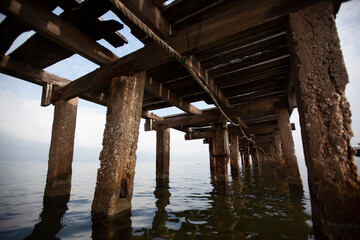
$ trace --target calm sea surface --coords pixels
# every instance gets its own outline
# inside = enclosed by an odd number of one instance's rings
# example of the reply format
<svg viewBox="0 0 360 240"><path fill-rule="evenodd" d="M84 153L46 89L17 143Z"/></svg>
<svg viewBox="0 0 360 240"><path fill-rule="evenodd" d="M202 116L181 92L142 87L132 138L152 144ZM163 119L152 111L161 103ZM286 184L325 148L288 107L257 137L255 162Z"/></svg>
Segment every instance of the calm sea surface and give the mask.
<svg viewBox="0 0 360 240"><path fill-rule="evenodd" d="M170 171L170 183L163 186L156 186L155 177L155 163L137 161L131 216L125 218L120 222L113 223L106 227L99 227L93 223L90 212L96 181L96 174L99 166L99 162L74 162L73 167L72 189L70 199L61 199L55 202L50 202L43 198L47 169L47 162L1 162L0 175L0 239L145 239L305 239L313 238L309 195L306 189L304 193L298 194L290 193L288 187L286 179L277 173L276 169L271 166L265 166L261 168L253 168L247 171L242 169L239 178L229 178L228 194L219 195L214 187L208 163L172 163Z"/></svg>

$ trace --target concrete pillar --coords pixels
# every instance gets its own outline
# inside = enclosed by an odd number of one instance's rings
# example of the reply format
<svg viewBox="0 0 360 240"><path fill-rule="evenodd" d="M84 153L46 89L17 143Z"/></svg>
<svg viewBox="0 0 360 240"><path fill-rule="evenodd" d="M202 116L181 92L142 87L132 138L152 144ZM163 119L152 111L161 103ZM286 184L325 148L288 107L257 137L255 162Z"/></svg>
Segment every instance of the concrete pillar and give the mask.
<svg viewBox="0 0 360 240"><path fill-rule="evenodd" d="M210 168L210 172L213 173L215 172L215 162L213 148L213 140L211 139L209 139L209 154Z"/></svg>
<svg viewBox="0 0 360 240"><path fill-rule="evenodd" d="M246 167L244 165L244 151L242 150L241 149L240 153L242 168Z"/></svg>
<svg viewBox="0 0 360 240"><path fill-rule="evenodd" d="M353 134L351 128L351 116L350 107L345 95L345 87L348 82L348 76L344 63L336 28L331 1L324 1L289 16L289 41L293 72L295 76L295 84L305 158L308 171L308 175L315 235L320 239L357 239L360 235L360 181L357 168L353 158L354 152L350 144L350 140Z"/></svg>
<svg viewBox="0 0 360 240"><path fill-rule="evenodd" d="M250 145L250 150L252 161L252 163L254 167L258 167L259 165L260 160L259 157L257 148L255 147L253 143L251 144Z"/></svg>
<svg viewBox="0 0 360 240"><path fill-rule="evenodd" d="M284 158L285 169L288 179L289 186L294 185L300 185L302 184L296 156L295 151L294 143L292 135L292 130L291 125L289 119L289 114L287 108L281 108L277 110L277 117L278 121L279 133L281 141L281 145Z"/></svg>
<svg viewBox="0 0 360 240"><path fill-rule="evenodd" d="M218 181L228 181L228 173L227 164L230 152L229 147L228 135L226 121L222 122L212 123L212 133L213 147L215 166L215 174Z"/></svg>
<svg viewBox="0 0 360 240"><path fill-rule="evenodd" d="M239 136L231 135L230 138L230 160L231 172L232 176L239 176L240 172L239 165Z"/></svg>
<svg viewBox="0 0 360 240"><path fill-rule="evenodd" d="M161 128L156 130L157 134L156 151L156 178L159 179L169 180L169 175L170 153L170 128L164 129Z"/></svg>
<svg viewBox="0 0 360 240"><path fill-rule="evenodd" d="M278 130L275 130L274 133L274 147L277 165L278 166L282 168L286 167L284 165L283 152L282 154L281 142L280 135Z"/></svg>
<svg viewBox="0 0 360 240"><path fill-rule="evenodd" d="M245 139L243 140L244 156L244 160L245 168L249 168L250 166L250 157L249 142Z"/></svg>
<svg viewBox="0 0 360 240"><path fill-rule="evenodd" d="M94 199L92 206L92 213L108 216L113 216L118 213L127 212L131 207L131 201L133 193L133 180L135 172L137 141L138 141L139 125L141 116L143 96L146 74L143 72L130 76L125 76L113 78L111 83L106 122L103 141L103 148L100 157L101 165L98 171L97 181Z"/></svg>
<svg viewBox="0 0 360 240"><path fill-rule="evenodd" d="M49 153L48 170L44 196L53 197L66 195L70 195L71 187L72 167L74 143L78 98L67 101L60 101L55 104L54 116L50 149Z"/></svg>

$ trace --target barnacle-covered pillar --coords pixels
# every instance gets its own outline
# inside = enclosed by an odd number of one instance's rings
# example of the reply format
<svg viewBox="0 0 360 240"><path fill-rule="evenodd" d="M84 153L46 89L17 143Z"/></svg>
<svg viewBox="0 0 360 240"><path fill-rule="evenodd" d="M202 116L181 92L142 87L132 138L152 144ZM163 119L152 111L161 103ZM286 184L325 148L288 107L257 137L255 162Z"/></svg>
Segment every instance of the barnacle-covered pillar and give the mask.
<svg viewBox="0 0 360 240"><path fill-rule="evenodd" d="M104 129L103 148L100 157L101 165L98 171L97 181L92 209L92 213L108 216L112 216L118 213L127 212L131 207L131 201L133 193L133 181L135 172L137 141L138 141L139 127L142 109L143 96L146 74L143 72L134 75L117 77L113 78L111 82L107 113L105 131Z"/></svg>
<svg viewBox="0 0 360 240"><path fill-rule="evenodd" d="M71 187L72 167L74 143L78 98L67 101L59 101L55 103L54 116L50 149L49 154L47 178L46 182L45 193L44 195L48 197L53 197L70 195Z"/></svg>
<svg viewBox="0 0 360 240"><path fill-rule="evenodd" d="M292 134L292 130L289 118L288 108L278 108L277 111L277 116L278 122L279 132L284 160L284 165L286 174L287 174L289 186L294 186L302 184L299 171L297 159L295 152L295 148Z"/></svg>
<svg viewBox="0 0 360 240"><path fill-rule="evenodd" d="M354 152L350 144L350 140L353 134L351 128L351 116L350 107L345 95L345 87L348 82L348 76L344 63L336 28L331 1L324 1L289 16L289 38L293 73L295 74L295 84L305 158L308 171L308 175L315 235L320 239L357 239L360 235L360 180L353 156Z"/></svg>

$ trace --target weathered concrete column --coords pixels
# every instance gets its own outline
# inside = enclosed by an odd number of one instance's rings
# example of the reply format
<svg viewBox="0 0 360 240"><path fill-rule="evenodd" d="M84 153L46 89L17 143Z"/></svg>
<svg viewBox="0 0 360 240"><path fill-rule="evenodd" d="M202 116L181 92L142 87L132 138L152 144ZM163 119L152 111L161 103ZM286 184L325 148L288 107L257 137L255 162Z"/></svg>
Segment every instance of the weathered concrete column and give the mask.
<svg viewBox="0 0 360 240"><path fill-rule="evenodd" d="M156 130L157 134L156 151L156 179L162 179L167 181L169 180L169 176L170 154L170 128L164 129L161 128Z"/></svg>
<svg viewBox="0 0 360 240"><path fill-rule="evenodd" d="M245 167L244 164L244 151L242 150L240 150L241 163L243 168Z"/></svg>
<svg viewBox="0 0 360 240"><path fill-rule="evenodd" d="M217 122L212 124L212 133L213 149L215 165L215 172L217 179L223 181L227 181L228 175L228 171L227 164L229 157L230 152L229 147L229 142L228 137L227 126L226 121L222 122Z"/></svg>
<svg viewBox="0 0 360 240"><path fill-rule="evenodd" d="M254 167L258 167L260 162L260 161L257 148L255 147L253 143L251 144L250 145L250 150L252 161L252 163Z"/></svg>
<svg viewBox="0 0 360 240"><path fill-rule="evenodd" d="M112 216L119 213L128 211L131 207L131 201L133 193L133 180L135 172L137 141L138 141L139 125L141 116L143 96L146 75L143 71L132 76L125 76L113 78L110 88L110 94L108 104L106 123L103 142L103 149L100 155L101 166L98 171L97 182L94 199L92 206L92 213L108 216Z"/></svg>
<svg viewBox="0 0 360 240"><path fill-rule="evenodd" d="M210 172L213 173L215 172L215 164L216 166L214 156L213 141L212 139L209 139L209 158Z"/></svg>
<svg viewBox="0 0 360 240"><path fill-rule="evenodd" d="M49 153L48 170L44 196L53 197L66 195L70 195L71 187L72 167L74 143L78 98L75 98L69 101L60 101L55 104L54 116L50 149Z"/></svg>
<svg viewBox="0 0 360 240"><path fill-rule="evenodd" d="M294 143L292 135L292 130L291 125L289 119L289 114L287 108L281 108L277 110L277 117L278 121L279 133L281 141L281 145L284 158L284 163L289 185L300 185L302 184L296 156L295 151Z"/></svg>
<svg viewBox="0 0 360 240"><path fill-rule="evenodd" d="M353 156L354 152L350 144L350 140L353 134L351 128L351 116L350 107L345 95L345 87L348 82L348 77L343 59L334 19L331 1L323 1L295 14L290 14L289 34L292 64L295 75L295 84L305 158L308 171L309 185L312 207L315 237L333 239L357 239L360 235L360 182Z"/></svg>
<svg viewBox="0 0 360 240"><path fill-rule="evenodd" d="M243 141L244 154L244 158L245 168L249 168L250 166L250 154L249 143L245 138Z"/></svg>
<svg viewBox="0 0 360 240"><path fill-rule="evenodd" d="M232 176L239 176L240 172L239 165L239 136L231 135L230 138L230 160L231 172Z"/></svg>
<svg viewBox="0 0 360 240"><path fill-rule="evenodd" d="M273 136L274 134L274 144L275 156L277 164L279 167L283 168L285 167L284 165L283 152L282 154L281 142L280 135L278 130L275 130Z"/></svg>

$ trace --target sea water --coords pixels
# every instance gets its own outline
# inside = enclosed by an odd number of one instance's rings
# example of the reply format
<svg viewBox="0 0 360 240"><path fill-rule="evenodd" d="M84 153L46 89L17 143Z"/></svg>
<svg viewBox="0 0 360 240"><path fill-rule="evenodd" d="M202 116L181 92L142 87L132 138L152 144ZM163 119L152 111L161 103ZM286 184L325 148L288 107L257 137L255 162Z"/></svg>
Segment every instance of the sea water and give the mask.
<svg viewBox="0 0 360 240"><path fill-rule="evenodd" d="M43 196L45 185L47 169L47 162L1 162L0 175L0 239L131 239L285 239L306 239L313 238L309 194L305 184L304 191L300 191L295 194L289 191L286 178L280 174L272 165L265 165L248 169L240 169L239 177L229 177L226 193L219 194L216 187L216 183L211 176L208 163L185 162L171 163L170 172L170 180L168 184L156 184L155 177L155 162L145 162L137 161L131 215L124 222L102 229L94 225L91 215L91 206L96 183L96 177L99 162L73 162L72 188L70 199L62 199L58 202L48 202Z"/></svg>

